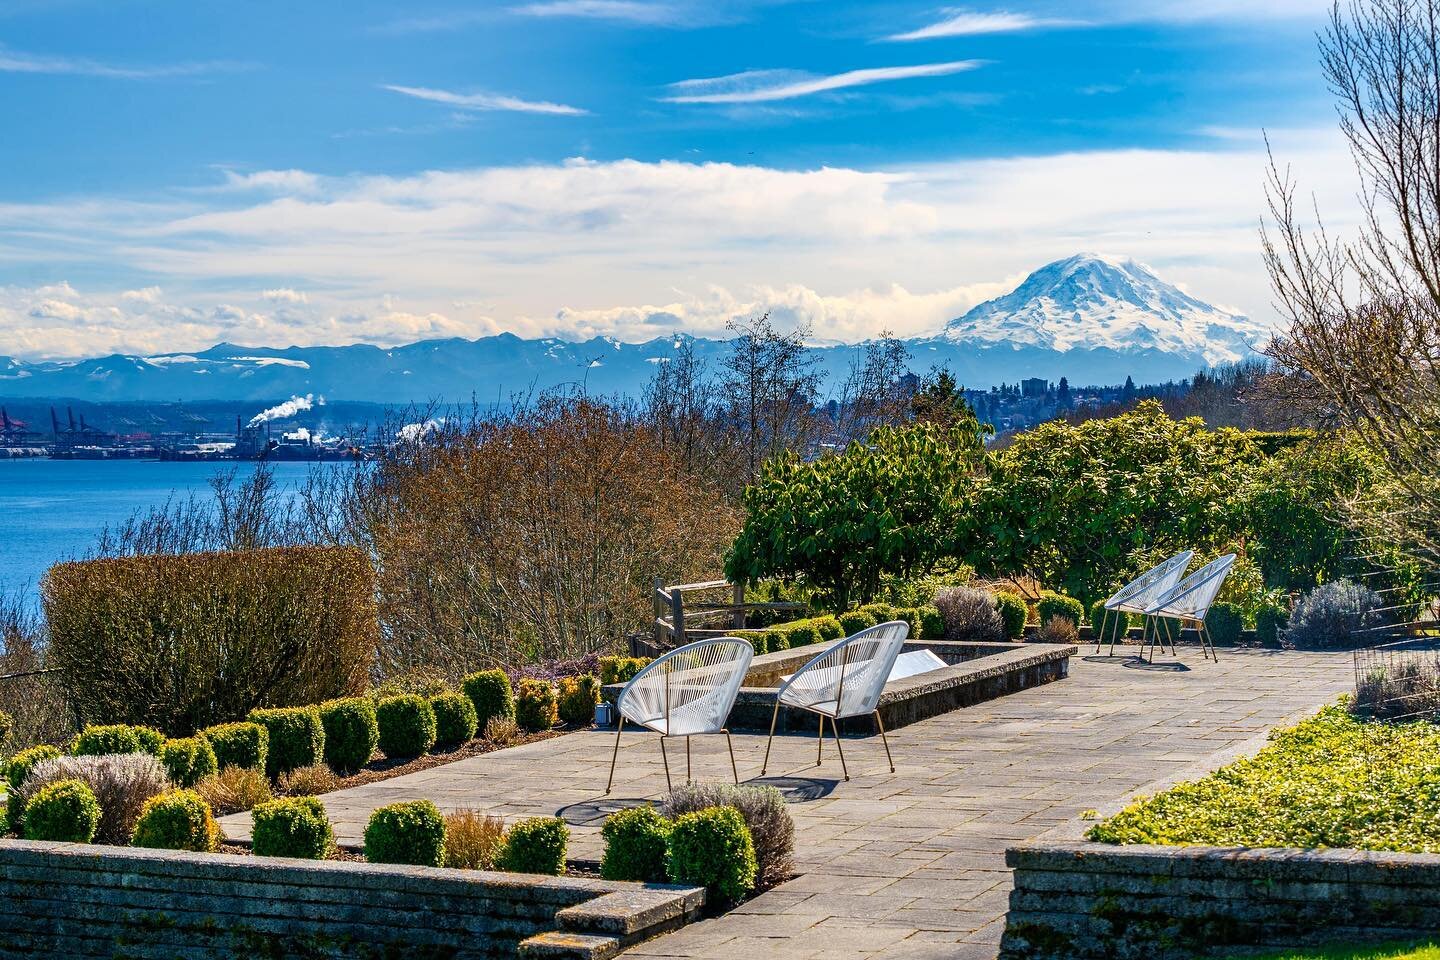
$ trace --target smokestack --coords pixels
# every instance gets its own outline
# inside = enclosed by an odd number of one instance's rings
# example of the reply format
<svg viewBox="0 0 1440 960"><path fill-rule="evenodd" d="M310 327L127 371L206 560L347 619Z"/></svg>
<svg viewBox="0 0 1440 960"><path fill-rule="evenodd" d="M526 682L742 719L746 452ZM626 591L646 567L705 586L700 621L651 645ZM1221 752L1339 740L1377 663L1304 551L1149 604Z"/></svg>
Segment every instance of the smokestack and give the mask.
<svg viewBox="0 0 1440 960"><path fill-rule="evenodd" d="M83 413L80 416L79 422L81 430L87 430L88 428Z"/></svg>
<svg viewBox="0 0 1440 960"><path fill-rule="evenodd" d="M50 408L52 423L52 432L58 439L59 431L60 431L57 413L53 404Z"/></svg>
<svg viewBox="0 0 1440 960"><path fill-rule="evenodd" d="M73 409L69 406L67 406L67 414L69 429L73 432L76 428L76 424Z"/></svg>
<svg viewBox="0 0 1440 960"><path fill-rule="evenodd" d="M0 429L7 433L10 429L11 423L6 410L4 406L0 406Z"/></svg>
<svg viewBox="0 0 1440 960"><path fill-rule="evenodd" d="M243 433L242 418L237 413L236 420L236 432L237 440Z"/></svg>

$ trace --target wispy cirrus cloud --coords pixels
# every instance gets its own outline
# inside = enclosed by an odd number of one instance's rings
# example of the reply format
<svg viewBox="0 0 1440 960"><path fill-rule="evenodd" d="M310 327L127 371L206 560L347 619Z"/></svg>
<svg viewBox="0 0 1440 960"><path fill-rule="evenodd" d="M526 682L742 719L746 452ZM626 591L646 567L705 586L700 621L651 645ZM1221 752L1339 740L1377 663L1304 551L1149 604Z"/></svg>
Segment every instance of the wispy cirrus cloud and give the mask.
<svg viewBox="0 0 1440 960"><path fill-rule="evenodd" d="M584 115L589 111L568 105L546 101L532 101L511 96L481 92L467 94L433 88L383 84L383 89L417 99L438 103L469 111L501 111L573 116Z"/></svg>
<svg viewBox="0 0 1440 960"><path fill-rule="evenodd" d="M892 35L885 39L893 41L915 41L929 39L1027 31L1049 28L1084 26L1087 22L1080 20L1044 17L1022 12L998 11L982 11L960 8L947 8L940 11L941 19L917 29Z"/></svg>
<svg viewBox="0 0 1440 960"><path fill-rule="evenodd" d="M231 61L216 60L157 65L115 65L87 58L27 53L0 45L0 72L46 75L84 76L115 79L140 80L187 77L211 73L251 69L253 64Z"/></svg>
<svg viewBox="0 0 1440 960"><path fill-rule="evenodd" d="M671 85L669 95L660 99L667 102L727 104L769 102L792 99L822 93L886 82L918 78L947 76L976 69L985 63L980 60L963 60L942 63L859 69L826 76L819 76L799 71L777 70L753 70L721 77L684 80Z"/></svg>
<svg viewBox="0 0 1440 960"><path fill-rule="evenodd" d="M691 20L694 12L687 7L671 3L655 2L642 2L638 0L544 0L540 2L525 3L511 8L512 13L533 17L574 18L621 21L649 25L679 25Z"/></svg>

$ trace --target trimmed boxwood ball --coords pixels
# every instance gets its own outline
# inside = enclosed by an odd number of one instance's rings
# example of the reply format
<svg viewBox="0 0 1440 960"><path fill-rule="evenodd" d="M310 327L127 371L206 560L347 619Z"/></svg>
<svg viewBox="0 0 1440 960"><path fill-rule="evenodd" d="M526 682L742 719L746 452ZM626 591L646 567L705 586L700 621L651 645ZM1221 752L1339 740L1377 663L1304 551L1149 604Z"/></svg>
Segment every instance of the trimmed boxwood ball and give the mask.
<svg viewBox="0 0 1440 960"><path fill-rule="evenodd" d="M524 729L534 731L547 730L554 726L558 720L556 696L554 686L548 680L527 678L520 680L516 692L516 722Z"/></svg>
<svg viewBox="0 0 1440 960"><path fill-rule="evenodd" d="M881 602L875 602L860 606L857 611L869 614L874 617L877 624L893 621L900 618L896 616L897 608L889 603Z"/></svg>
<svg viewBox="0 0 1440 960"><path fill-rule="evenodd" d="M49 784L34 795L25 807L24 834L26 840L89 843L95 835L100 821L100 808L92 789L80 779L65 779Z"/></svg>
<svg viewBox="0 0 1440 960"><path fill-rule="evenodd" d="M1057 593L1046 591L1037 602L1037 613L1040 624L1044 624L1057 617L1069 620L1077 628L1084 617L1085 610L1083 604L1077 599Z"/></svg>
<svg viewBox="0 0 1440 960"><path fill-rule="evenodd" d="M430 698L429 702L436 719L436 730L435 747L440 748L453 748L474 739L478 724L477 713L469 698L461 694L447 692Z"/></svg>
<svg viewBox="0 0 1440 960"><path fill-rule="evenodd" d="M669 879L674 883L692 886L704 886L711 902L736 903L754 888L757 868L751 835L739 812L732 807L715 807L683 815L675 820L671 833L667 869Z"/></svg>
<svg viewBox="0 0 1440 960"><path fill-rule="evenodd" d="M1268 603L1259 609L1256 615L1256 637L1262 647L1275 649L1280 647L1280 634L1288 624L1288 615L1286 611L1277 605Z"/></svg>
<svg viewBox="0 0 1440 960"><path fill-rule="evenodd" d="M403 694L382 699L376 707L380 748L390 759L401 759L420 756L434 747L436 740L436 716L428 700L416 694Z"/></svg>
<svg viewBox="0 0 1440 960"><path fill-rule="evenodd" d="M938 608L933 605L926 605L919 608L917 612L920 624L920 637L929 640L938 640L943 639L946 633L944 619Z"/></svg>
<svg viewBox="0 0 1440 960"><path fill-rule="evenodd" d="M1028 606L1024 598L1012 592L999 591L994 594L997 609L1001 616L1005 638L1011 641L1023 639L1028 613Z"/></svg>
<svg viewBox="0 0 1440 960"><path fill-rule="evenodd" d="M319 706L320 719L325 732L325 762L336 771L346 773L357 770L369 762L379 743L379 727L374 703L366 696L327 701Z"/></svg>
<svg viewBox="0 0 1440 960"><path fill-rule="evenodd" d="M601 831L604 847L601 864L602 878L610 880L662 883L667 880L666 857L671 829L670 822L653 807L647 805L622 810L607 817Z"/></svg>
<svg viewBox="0 0 1440 960"><path fill-rule="evenodd" d="M1125 611L1111 610L1107 612L1104 606L1105 600L1098 600L1091 606L1089 623L1096 638L1108 641L1113 636L1117 642L1123 643L1127 637L1130 624L1130 615Z"/></svg>
<svg viewBox="0 0 1440 960"><path fill-rule="evenodd" d="M158 756L165 738L162 733L146 727L116 724L112 725L88 725L71 741L70 750L71 755L87 755L92 756L143 752Z"/></svg>
<svg viewBox="0 0 1440 960"><path fill-rule="evenodd" d="M781 652L789 648L789 640L783 631L769 629L762 632L757 639L757 653L760 652L759 640L763 640L764 653L770 653Z"/></svg>
<svg viewBox="0 0 1440 960"><path fill-rule="evenodd" d="M785 629L787 649L791 649L813 645L822 642L824 637L820 627L815 622L802 621ZM844 627L840 627L839 621L835 619L835 626L840 628L842 636Z"/></svg>
<svg viewBox="0 0 1440 960"><path fill-rule="evenodd" d="M461 682L461 690L471 701L476 711L477 729L483 730L492 717L514 718L515 710L513 692L509 678L503 670L492 669L469 674ZM606 667L605 660L616 661L628 658L602 658L601 663L602 674Z"/></svg>
<svg viewBox="0 0 1440 960"><path fill-rule="evenodd" d="M258 708L251 711L247 719L267 729L269 745L266 762L266 774L272 777L321 762L324 755L325 734L318 709L312 706L276 708Z"/></svg>
<svg viewBox="0 0 1440 960"><path fill-rule="evenodd" d="M562 678L559 683L558 702L558 715L563 722L576 726L588 726L593 723L595 708L600 699L600 685L597 677L590 674ZM757 653L765 651L757 649Z"/></svg>
<svg viewBox="0 0 1440 960"><path fill-rule="evenodd" d="M61 751L52 745L42 744L19 752L5 764L5 774L8 788L7 793L7 815L11 829L17 829L22 825L24 816L24 802L19 793L19 789L32 769L42 761L61 756Z"/></svg>
<svg viewBox="0 0 1440 960"><path fill-rule="evenodd" d="M646 665L651 662L649 658L610 656L604 656L599 659L600 678L602 685L627 682Z"/></svg>
<svg viewBox="0 0 1440 960"><path fill-rule="evenodd" d="M497 868L509 872L552 875L564 874L569 831L564 821L556 817L538 817L519 821L508 832L504 846L497 859Z"/></svg>
<svg viewBox="0 0 1440 960"><path fill-rule="evenodd" d="M178 789L155 796L146 802L139 817L131 843L137 847L205 852L215 851L223 836L208 804L198 793L187 789Z"/></svg>
<svg viewBox="0 0 1440 960"><path fill-rule="evenodd" d="M878 622L873 614L866 611L857 609L839 614L837 618L846 636L851 636L869 627L875 626Z"/></svg>
<svg viewBox="0 0 1440 960"><path fill-rule="evenodd" d="M844 628L836 617L832 615L825 615L801 622L813 629L819 637L819 641L807 641L807 643L820 642L842 639L846 634ZM797 644L791 637L789 646L805 645Z"/></svg>
<svg viewBox="0 0 1440 960"><path fill-rule="evenodd" d="M253 826L252 837L254 855L324 860L334 845L333 829L322 802L314 797L277 798L252 809Z"/></svg>
<svg viewBox="0 0 1440 960"><path fill-rule="evenodd" d="M248 722L236 722L217 725L204 729L201 733L210 743L220 768L234 766L249 769L265 769L269 747L269 735L267 729L259 724Z"/></svg>
<svg viewBox="0 0 1440 960"><path fill-rule="evenodd" d="M161 749L159 758L170 780L177 786L190 787L202 779L218 772L218 762L211 743L203 736L167 740Z"/></svg>
<svg viewBox="0 0 1440 960"><path fill-rule="evenodd" d="M1210 640L1217 646L1235 646L1239 641L1243 627L1243 619L1240 609L1234 604L1223 601L1217 601L1210 607L1205 622L1205 628Z"/></svg>
<svg viewBox="0 0 1440 960"><path fill-rule="evenodd" d="M373 811L363 836L365 858L372 863L388 863L427 866L442 866L445 858L445 825L443 816L433 802L426 799L393 804Z"/></svg>

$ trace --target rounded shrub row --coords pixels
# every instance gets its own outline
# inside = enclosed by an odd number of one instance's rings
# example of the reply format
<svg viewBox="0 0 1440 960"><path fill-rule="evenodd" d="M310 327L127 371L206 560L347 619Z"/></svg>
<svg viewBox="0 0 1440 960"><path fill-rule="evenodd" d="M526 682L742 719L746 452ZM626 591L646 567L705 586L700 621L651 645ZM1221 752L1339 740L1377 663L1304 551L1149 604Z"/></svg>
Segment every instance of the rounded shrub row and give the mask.
<svg viewBox="0 0 1440 960"><path fill-rule="evenodd" d="M647 882L666 882L705 887L712 902L735 903L755 889L758 867L751 832L740 812L732 806L716 806L682 814L671 821L651 807L647 806L620 811L608 817L601 831L605 846L600 872L605 879Z"/></svg>

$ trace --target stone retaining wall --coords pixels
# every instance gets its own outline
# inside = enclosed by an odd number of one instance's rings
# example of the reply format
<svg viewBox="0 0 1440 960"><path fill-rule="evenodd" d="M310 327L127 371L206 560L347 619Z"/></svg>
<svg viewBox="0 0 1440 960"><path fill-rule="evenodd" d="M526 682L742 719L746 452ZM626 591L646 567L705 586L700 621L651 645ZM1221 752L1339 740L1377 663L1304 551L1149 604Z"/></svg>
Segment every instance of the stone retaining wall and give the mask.
<svg viewBox="0 0 1440 960"><path fill-rule="evenodd" d="M1188 960L1216 947L1285 947L1313 944L1404 940L1434 936L1440 928L1440 856L1341 850L1247 849L1200 847L1122 846L1082 843L1034 843L1009 849L1006 861L1015 873L1000 960Z"/></svg>
<svg viewBox="0 0 1440 960"><path fill-rule="evenodd" d="M579 879L331 861L311 861L5 840L0 843L0 958L185 958L189 960L241 960L295 958L403 958L407 960L465 960L500 957L605 958L638 941L682 925L700 914L704 890Z"/></svg>

